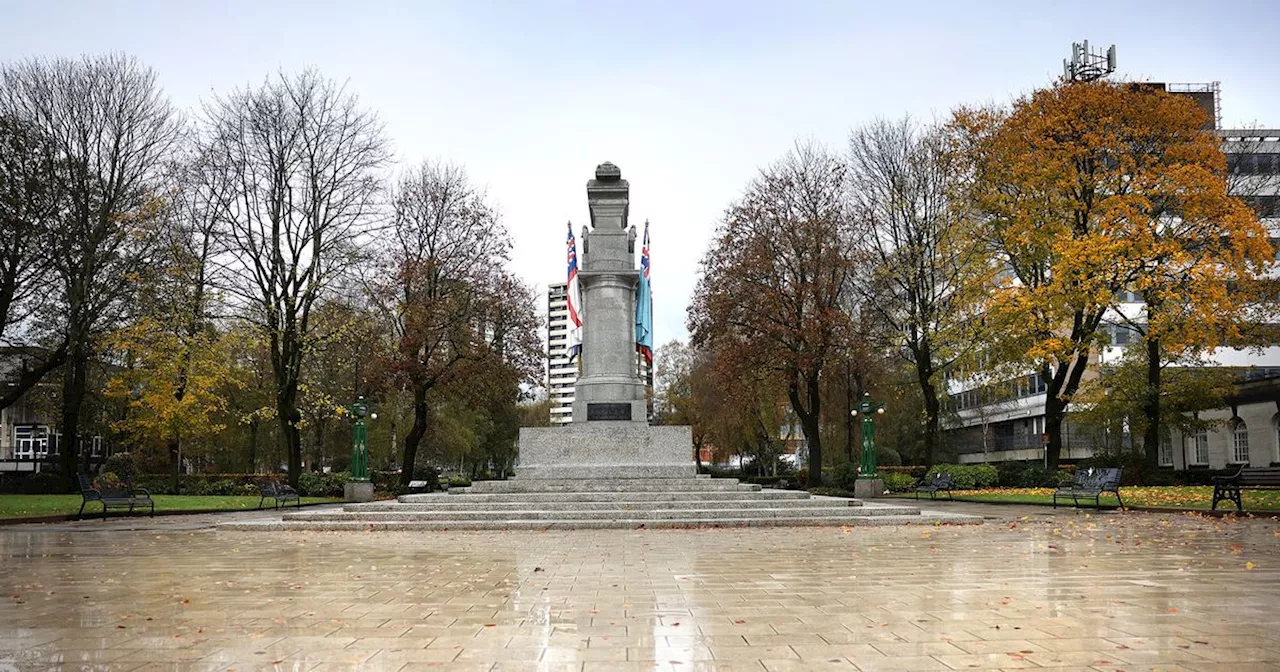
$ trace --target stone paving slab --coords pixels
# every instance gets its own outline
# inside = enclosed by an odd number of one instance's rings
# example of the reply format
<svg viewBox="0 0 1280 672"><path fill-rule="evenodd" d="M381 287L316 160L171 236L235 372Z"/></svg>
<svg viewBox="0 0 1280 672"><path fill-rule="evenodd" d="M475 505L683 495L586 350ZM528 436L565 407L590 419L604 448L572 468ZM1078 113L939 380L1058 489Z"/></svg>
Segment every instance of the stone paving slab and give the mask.
<svg viewBox="0 0 1280 672"><path fill-rule="evenodd" d="M989 507L1002 518L981 526L401 533L289 532L267 535L211 530L192 520L128 531L113 520L94 529L82 523L0 529L3 593L0 597L0 669L151 669L452 669L693 670L908 669L1275 670L1280 667L1280 525L1274 520L1242 520L1141 513L1022 514L1007 507Z"/></svg>

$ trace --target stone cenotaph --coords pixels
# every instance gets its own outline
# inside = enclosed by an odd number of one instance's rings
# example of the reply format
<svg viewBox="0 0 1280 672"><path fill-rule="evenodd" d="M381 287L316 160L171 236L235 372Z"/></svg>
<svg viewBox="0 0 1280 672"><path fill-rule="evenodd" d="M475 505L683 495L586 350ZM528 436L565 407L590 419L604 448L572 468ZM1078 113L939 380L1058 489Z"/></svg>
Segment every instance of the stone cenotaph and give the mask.
<svg viewBox="0 0 1280 672"><path fill-rule="evenodd" d="M616 165L606 162L597 167L595 177L586 184L592 227L582 235L578 252L583 324L581 360L582 372L576 384L572 423L559 427L527 428L520 429L518 463L515 470L517 479L597 479L694 478L696 474L690 426L649 426L645 386L638 376L635 328L635 302L640 274L635 259L636 230L628 225L629 185Z"/></svg>

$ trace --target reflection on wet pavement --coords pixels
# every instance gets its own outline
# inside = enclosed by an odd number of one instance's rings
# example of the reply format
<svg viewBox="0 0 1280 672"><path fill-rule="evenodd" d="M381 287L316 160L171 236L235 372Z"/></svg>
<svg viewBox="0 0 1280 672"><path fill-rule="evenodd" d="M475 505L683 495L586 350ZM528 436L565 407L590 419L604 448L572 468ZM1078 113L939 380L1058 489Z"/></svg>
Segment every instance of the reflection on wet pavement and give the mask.
<svg viewBox="0 0 1280 672"><path fill-rule="evenodd" d="M306 670L403 668L600 670L803 669L921 670L1039 668L1115 670L1280 670L1280 526L1275 522L1134 513L1013 518L978 526L537 532L345 533L234 533L197 529L0 528L5 596L0 605L0 669Z"/></svg>

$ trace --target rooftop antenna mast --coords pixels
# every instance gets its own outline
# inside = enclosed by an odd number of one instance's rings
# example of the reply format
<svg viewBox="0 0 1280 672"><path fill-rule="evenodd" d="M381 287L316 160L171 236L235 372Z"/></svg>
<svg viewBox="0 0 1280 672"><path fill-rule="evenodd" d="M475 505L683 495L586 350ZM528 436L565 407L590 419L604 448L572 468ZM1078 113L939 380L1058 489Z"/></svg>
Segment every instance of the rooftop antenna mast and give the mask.
<svg viewBox="0 0 1280 672"><path fill-rule="evenodd" d="M1105 53L1091 51L1088 40L1084 40L1083 43L1072 43L1072 57L1063 61L1064 77L1067 81L1084 82L1097 80L1114 72L1116 68L1116 48L1114 44L1109 47Z"/></svg>

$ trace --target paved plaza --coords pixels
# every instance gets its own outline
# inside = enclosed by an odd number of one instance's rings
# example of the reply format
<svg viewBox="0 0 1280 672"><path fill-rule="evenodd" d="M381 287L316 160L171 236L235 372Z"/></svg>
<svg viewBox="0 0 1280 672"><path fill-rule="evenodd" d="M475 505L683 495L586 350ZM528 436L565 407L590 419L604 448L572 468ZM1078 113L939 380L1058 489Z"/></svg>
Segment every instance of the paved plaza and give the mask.
<svg viewBox="0 0 1280 672"><path fill-rule="evenodd" d="M0 669L239 670L417 669L676 670L927 670L1041 668L1084 670L1280 670L1280 525L1275 521L1141 513L1093 513L1038 508L939 503L936 508L988 516L981 526L478 532L233 532L212 530L213 515L0 528L5 597L0 605Z"/></svg>

